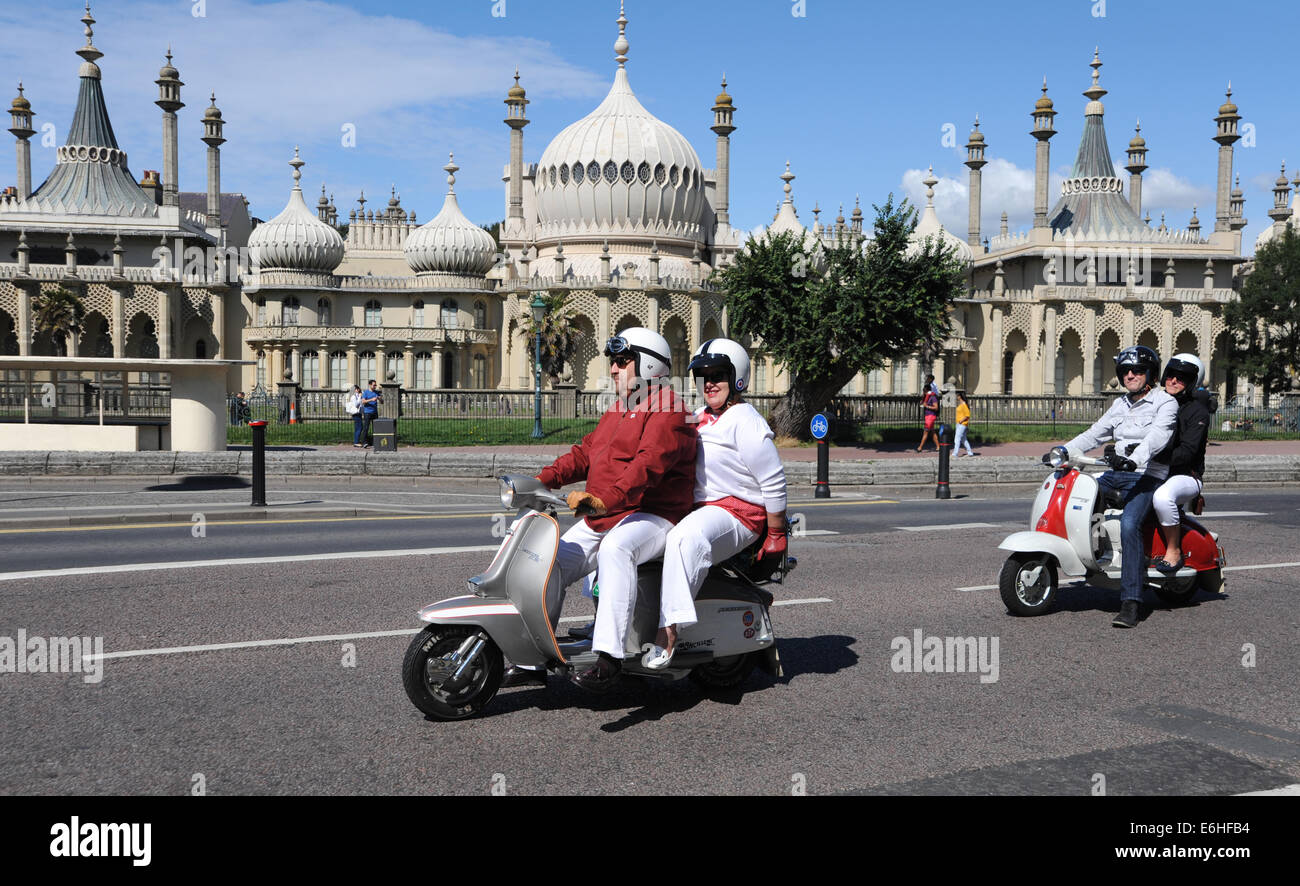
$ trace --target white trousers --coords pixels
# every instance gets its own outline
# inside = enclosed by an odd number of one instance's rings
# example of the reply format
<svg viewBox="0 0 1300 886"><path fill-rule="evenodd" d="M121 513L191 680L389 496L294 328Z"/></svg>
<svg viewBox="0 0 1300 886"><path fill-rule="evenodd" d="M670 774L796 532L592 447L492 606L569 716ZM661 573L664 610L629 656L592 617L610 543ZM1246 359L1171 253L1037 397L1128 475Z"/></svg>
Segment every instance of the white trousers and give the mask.
<svg viewBox="0 0 1300 886"><path fill-rule="evenodd" d="M965 445L967 453L973 455L973 451L967 438L968 426L965 424L957 423L956 427L953 451L955 455L960 452L962 446Z"/></svg>
<svg viewBox="0 0 1300 886"><path fill-rule="evenodd" d="M693 511L667 534L661 591L660 627L675 624L681 629L697 622L697 616L693 602L711 566L724 561L753 543L759 537L726 510L715 506L706 506Z"/></svg>
<svg viewBox="0 0 1300 886"><path fill-rule="evenodd" d="M566 587L594 570L598 570L599 602L593 636L593 649L622 660L628 628L636 599L637 566L660 556L664 550L666 536L672 525L667 519L641 512L635 512L604 533L593 531L583 519L566 531L559 543L557 557L563 586Z"/></svg>
<svg viewBox="0 0 1300 886"><path fill-rule="evenodd" d="M1192 500L1202 491L1203 483L1190 475L1179 475L1168 478L1153 495L1152 506L1160 526L1167 527L1177 525L1179 521L1177 507Z"/></svg>

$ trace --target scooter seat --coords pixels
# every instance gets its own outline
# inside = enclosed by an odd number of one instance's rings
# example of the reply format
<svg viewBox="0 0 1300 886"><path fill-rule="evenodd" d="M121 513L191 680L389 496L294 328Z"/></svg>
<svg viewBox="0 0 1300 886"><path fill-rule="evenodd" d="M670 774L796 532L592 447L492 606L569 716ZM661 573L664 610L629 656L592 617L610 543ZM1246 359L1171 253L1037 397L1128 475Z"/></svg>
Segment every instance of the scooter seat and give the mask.
<svg viewBox="0 0 1300 886"><path fill-rule="evenodd" d="M697 596L696 600L738 600L766 607L772 607L774 600L773 595L760 588L755 587L733 580L722 579L707 581Z"/></svg>

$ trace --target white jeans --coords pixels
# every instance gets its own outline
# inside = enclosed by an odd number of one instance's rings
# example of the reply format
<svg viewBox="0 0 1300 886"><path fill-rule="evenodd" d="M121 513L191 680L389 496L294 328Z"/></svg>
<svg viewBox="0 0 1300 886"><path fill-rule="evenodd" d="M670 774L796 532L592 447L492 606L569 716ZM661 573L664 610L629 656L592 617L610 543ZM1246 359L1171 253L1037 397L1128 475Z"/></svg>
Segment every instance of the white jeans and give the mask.
<svg viewBox="0 0 1300 886"><path fill-rule="evenodd" d="M1199 480L1189 475L1172 476L1160 486L1154 494L1152 506L1160 526L1167 527L1177 525L1179 521L1177 507L1192 500L1202 491L1203 485Z"/></svg>
<svg viewBox="0 0 1300 886"><path fill-rule="evenodd" d="M693 511L668 533L664 553L664 563L661 590L660 627L675 624L681 629L697 622L693 601L704 580L711 565L724 561L753 543L759 537L726 510L715 506L706 506Z"/></svg>
<svg viewBox="0 0 1300 886"><path fill-rule="evenodd" d="M973 451L967 438L968 425L959 423L956 426L954 448L954 455L960 452L962 445L965 445L967 453L973 455Z"/></svg>
<svg viewBox="0 0 1300 886"><path fill-rule="evenodd" d="M593 531L583 519L566 531L559 543L557 555L563 587L568 586L594 569L598 570L599 598L592 648L621 660L624 655L624 645L636 598L637 566L662 555L671 523L664 518L636 511L604 533Z"/></svg>

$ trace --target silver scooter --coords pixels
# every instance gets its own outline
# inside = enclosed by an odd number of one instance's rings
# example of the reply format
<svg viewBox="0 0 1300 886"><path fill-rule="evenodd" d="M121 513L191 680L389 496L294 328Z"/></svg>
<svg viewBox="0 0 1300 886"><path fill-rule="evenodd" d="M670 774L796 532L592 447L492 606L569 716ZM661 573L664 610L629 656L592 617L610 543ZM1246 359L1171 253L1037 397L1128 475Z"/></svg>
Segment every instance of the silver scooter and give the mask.
<svg viewBox="0 0 1300 886"><path fill-rule="evenodd" d="M434 720L460 720L479 714L498 692L504 673L504 657L516 665L539 668L558 675L596 663L590 640L556 636L565 591L556 559L561 535L555 512L567 503L532 476L510 475L499 478L502 505L519 510L488 570L467 580L467 594L431 604L420 611L419 618L429 625L409 645L402 667L404 689L415 706ZM746 565L744 552L725 565L713 568L695 600L698 623L680 632L671 664L659 671L642 667L641 656L658 634L661 562L655 561L639 567L637 597L625 647L623 675L672 681L688 676L709 689L740 686L757 666L778 678L782 672L769 613L774 598L761 584L782 581L796 561L787 556L774 575L766 576Z"/></svg>

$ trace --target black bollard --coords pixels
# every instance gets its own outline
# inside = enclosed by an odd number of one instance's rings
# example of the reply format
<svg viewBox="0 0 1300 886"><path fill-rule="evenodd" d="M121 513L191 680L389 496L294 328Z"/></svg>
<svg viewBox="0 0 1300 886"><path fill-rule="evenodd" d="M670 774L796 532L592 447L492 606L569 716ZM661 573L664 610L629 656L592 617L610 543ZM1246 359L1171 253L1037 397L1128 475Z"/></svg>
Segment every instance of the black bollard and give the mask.
<svg viewBox="0 0 1300 886"><path fill-rule="evenodd" d="M262 507L267 507L265 485L265 435L266 421L253 421L248 423L252 430L252 499L251 506Z"/></svg>
<svg viewBox="0 0 1300 886"><path fill-rule="evenodd" d="M949 464L952 439L950 430L945 425L941 430L939 437L938 477L935 495L937 499L950 499L949 476Z"/></svg>
<svg viewBox="0 0 1300 886"><path fill-rule="evenodd" d="M817 443L818 448L817 457L817 471L815 487L815 498L827 498L831 497L828 479L829 465L829 442L825 439L820 439Z"/></svg>

